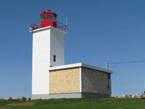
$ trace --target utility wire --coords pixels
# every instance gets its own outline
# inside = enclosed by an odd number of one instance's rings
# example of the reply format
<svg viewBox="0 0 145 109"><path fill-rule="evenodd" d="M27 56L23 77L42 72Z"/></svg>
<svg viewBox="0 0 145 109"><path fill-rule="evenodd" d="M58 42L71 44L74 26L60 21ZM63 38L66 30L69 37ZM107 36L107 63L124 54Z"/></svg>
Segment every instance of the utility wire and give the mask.
<svg viewBox="0 0 145 109"><path fill-rule="evenodd" d="M121 62L110 62L112 63L108 62L106 64L106 69L109 69L110 65L115 64L121 64L134 63L145 62L145 60L141 60L143 61L133 61Z"/></svg>
<svg viewBox="0 0 145 109"><path fill-rule="evenodd" d="M122 62L113 62L108 64L119 64L132 63L136 63L141 62L145 62L145 60L141 60L143 61L134 61Z"/></svg>

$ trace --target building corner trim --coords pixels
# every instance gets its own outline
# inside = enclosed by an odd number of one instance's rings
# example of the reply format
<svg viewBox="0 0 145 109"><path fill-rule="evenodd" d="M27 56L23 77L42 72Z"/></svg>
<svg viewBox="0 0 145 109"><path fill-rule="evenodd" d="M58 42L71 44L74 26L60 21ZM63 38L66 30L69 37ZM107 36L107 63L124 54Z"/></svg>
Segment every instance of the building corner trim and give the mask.
<svg viewBox="0 0 145 109"><path fill-rule="evenodd" d="M82 92L82 67L80 67L80 92Z"/></svg>

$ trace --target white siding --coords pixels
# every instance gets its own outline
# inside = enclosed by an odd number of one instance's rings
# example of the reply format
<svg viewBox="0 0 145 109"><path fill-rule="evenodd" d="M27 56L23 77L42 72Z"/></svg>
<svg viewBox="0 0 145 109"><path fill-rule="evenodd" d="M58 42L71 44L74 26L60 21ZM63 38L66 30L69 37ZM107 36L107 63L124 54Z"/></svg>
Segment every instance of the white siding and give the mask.
<svg viewBox="0 0 145 109"><path fill-rule="evenodd" d="M53 29L51 31L50 46L51 50L50 48L50 65L53 66L64 65L64 34L61 32L57 31ZM53 61L53 55L56 55L56 62Z"/></svg>
<svg viewBox="0 0 145 109"><path fill-rule="evenodd" d="M33 46L32 63L32 94L48 94L49 90L49 77L48 68L50 65L50 30L46 29L48 30L44 30L36 32L33 33Z"/></svg>
<svg viewBox="0 0 145 109"><path fill-rule="evenodd" d="M50 26L49 27L41 28L33 31L33 41L32 58L32 95L37 94L49 94L49 68L50 66L63 65L64 63L64 35L65 33ZM56 62L53 62L53 55L56 55Z"/></svg>

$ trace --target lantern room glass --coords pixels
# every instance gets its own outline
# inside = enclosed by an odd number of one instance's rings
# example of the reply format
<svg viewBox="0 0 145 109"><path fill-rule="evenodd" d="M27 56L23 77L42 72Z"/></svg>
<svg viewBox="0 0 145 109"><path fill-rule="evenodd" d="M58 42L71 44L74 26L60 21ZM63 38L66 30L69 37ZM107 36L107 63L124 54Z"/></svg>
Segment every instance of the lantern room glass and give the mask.
<svg viewBox="0 0 145 109"><path fill-rule="evenodd" d="M42 21L45 21L46 19L46 15L42 16Z"/></svg>

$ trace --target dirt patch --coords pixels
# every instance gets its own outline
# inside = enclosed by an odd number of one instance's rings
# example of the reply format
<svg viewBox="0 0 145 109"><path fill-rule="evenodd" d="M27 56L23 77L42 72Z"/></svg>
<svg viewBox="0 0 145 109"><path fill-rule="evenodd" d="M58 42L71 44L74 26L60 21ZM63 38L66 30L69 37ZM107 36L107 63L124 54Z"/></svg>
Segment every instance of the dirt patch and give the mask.
<svg viewBox="0 0 145 109"><path fill-rule="evenodd" d="M24 103L13 103L5 105L6 106L31 106L36 104L33 102L26 102ZM0 107L0 109L1 109L1 108Z"/></svg>

